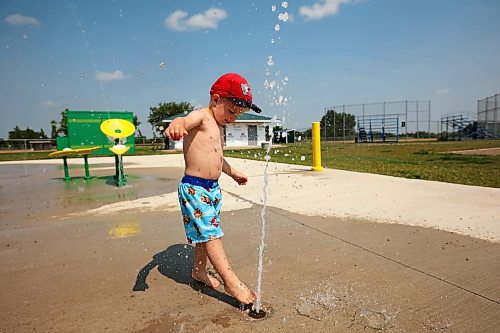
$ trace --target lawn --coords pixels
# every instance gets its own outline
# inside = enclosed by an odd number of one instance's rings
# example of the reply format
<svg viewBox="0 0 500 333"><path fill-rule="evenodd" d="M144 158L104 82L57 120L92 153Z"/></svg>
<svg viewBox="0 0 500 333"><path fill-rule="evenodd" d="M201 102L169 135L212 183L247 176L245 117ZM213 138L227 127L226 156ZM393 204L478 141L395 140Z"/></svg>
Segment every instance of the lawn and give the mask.
<svg viewBox="0 0 500 333"><path fill-rule="evenodd" d="M500 188L500 156L464 155L454 154L449 152L462 150L500 147L500 140L472 140L452 142L423 142L384 144L365 144L322 142L322 165L327 168L379 174L416 179L431 180L470 185L474 185ZM271 149L271 160L283 163L307 165L312 165L312 149L310 141L303 141L295 144L285 145ZM225 156L259 160L265 161L265 149L245 149L243 150L225 150ZM0 161L12 160L47 159L49 152L22 152L20 153L0 153ZM165 154L167 151L155 150L150 147L136 146L136 153L126 155L142 155Z"/></svg>
<svg viewBox="0 0 500 333"><path fill-rule="evenodd" d="M500 156L462 155L449 153L453 151L472 149L500 147L500 140L471 140L469 141L447 142L425 142L382 144L365 144L322 142L322 165L328 168L379 174L416 179L431 180L462 184L484 186L500 188ZM271 149L271 161L295 164L312 165L312 153L311 142L306 141ZM262 149L246 151L231 150L224 152L226 156L263 160L266 152Z"/></svg>

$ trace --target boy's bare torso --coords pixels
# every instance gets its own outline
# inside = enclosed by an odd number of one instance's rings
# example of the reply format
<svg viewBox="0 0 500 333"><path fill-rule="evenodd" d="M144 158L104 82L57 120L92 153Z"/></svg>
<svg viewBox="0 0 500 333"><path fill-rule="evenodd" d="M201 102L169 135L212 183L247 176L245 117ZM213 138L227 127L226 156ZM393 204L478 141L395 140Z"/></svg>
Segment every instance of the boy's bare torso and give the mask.
<svg viewBox="0 0 500 333"><path fill-rule="evenodd" d="M210 110L208 109L200 109L192 112L201 112L204 116L201 125L189 131L188 135L184 137L183 149L185 164L185 174L208 179L217 179L221 176L223 161L223 153L222 146L223 128L217 124Z"/></svg>

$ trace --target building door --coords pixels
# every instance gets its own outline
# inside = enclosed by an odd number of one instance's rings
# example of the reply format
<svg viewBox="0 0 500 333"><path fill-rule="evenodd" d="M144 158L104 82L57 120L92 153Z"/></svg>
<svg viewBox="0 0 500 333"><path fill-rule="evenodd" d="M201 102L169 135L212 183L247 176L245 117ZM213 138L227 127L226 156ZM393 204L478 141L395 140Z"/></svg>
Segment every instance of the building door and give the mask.
<svg viewBox="0 0 500 333"><path fill-rule="evenodd" d="M257 146L258 137L257 132L257 125L248 125L248 146Z"/></svg>

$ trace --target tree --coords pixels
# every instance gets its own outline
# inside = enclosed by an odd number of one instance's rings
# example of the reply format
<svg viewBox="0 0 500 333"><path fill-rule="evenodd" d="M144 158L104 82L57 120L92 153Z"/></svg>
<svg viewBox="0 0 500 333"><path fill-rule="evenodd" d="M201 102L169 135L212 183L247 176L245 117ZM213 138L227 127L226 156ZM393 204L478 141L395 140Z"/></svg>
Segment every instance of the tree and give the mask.
<svg viewBox="0 0 500 333"><path fill-rule="evenodd" d="M51 139L56 139L57 135L57 122L54 120L53 119L50 123L51 127Z"/></svg>
<svg viewBox="0 0 500 333"><path fill-rule="evenodd" d="M16 127L11 131L9 131L8 136L9 139L21 139L23 135L22 132L22 130L16 124Z"/></svg>
<svg viewBox="0 0 500 333"><path fill-rule="evenodd" d="M177 103L175 102L170 102L166 103L161 103L156 107L150 107L150 113L148 117L148 122L152 127L153 133L157 132L162 134L162 130L160 130L161 121L168 117L176 115L182 113L186 113L191 112L194 108L190 103L186 102Z"/></svg>
<svg viewBox="0 0 500 333"><path fill-rule="evenodd" d="M70 110L66 108L61 114L60 126L57 130L57 134L61 134L62 136L66 136L68 135L67 124L67 116L66 112Z"/></svg>
<svg viewBox="0 0 500 333"><path fill-rule="evenodd" d="M333 110L328 110L326 114L322 118L320 122L321 130L321 135L325 137L325 130L326 132L326 137L335 138L343 138L345 133L345 137L352 138L355 134L355 125L356 123L354 115L346 113L340 113Z"/></svg>
<svg viewBox="0 0 500 333"><path fill-rule="evenodd" d="M9 139L47 139L47 137L42 128L39 133L33 130L28 127L24 130L20 129L18 125L11 131L9 131L8 135Z"/></svg>
<svg viewBox="0 0 500 333"><path fill-rule="evenodd" d="M136 114L133 119L133 123L137 131L138 135L138 137L142 138L144 137L141 132L139 128L137 127L142 123L138 120L138 116Z"/></svg>
<svg viewBox="0 0 500 333"><path fill-rule="evenodd" d="M138 120L138 116L136 114L133 119L133 123L136 128L142 123Z"/></svg>

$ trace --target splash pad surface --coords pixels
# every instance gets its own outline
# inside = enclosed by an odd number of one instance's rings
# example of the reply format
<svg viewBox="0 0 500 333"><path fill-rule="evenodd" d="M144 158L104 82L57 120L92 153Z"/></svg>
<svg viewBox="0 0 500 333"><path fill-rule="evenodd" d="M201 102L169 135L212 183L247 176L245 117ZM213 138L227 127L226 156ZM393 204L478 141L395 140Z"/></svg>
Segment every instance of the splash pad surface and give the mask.
<svg viewBox="0 0 500 333"><path fill-rule="evenodd" d="M177 332L244 331L344 331L361 332L381 330L388 332L412 331L416 326L425 331L493 331L499 324L498 287L499 243L429 228L390 223L374 223L364 219L299 214L283 207L292 200L296 209L306 206L320 210L309 202L309 198L323 194L323 187L338 171L330 170L314 175L296 166L271 165L268 219L269 226L264 265L263 301L273 307L272 315L264 320L250 320L222 291L205 288L189 279L194 250L185 244L180 216L172 195L182 174L182 156L138 157L131 157L125 162L133 181L119 189L101 178L113 171L113 159L96 158L91 161L96 178L89 181L60 182L59 162L50 160L18 164L0 163L2 222L0 229L0 273L4 291L0 319L8 331L103 331L106 327L111 331L152 332L156 330ZM224 244L235 270L251 288L255 288L257 258L249 255L249 250L259 246L260 183L262 166L252 161L230 160L248 172L250 181L247 187L234 186L229 179L221 178L224 195L224 206L221 218L225 233ZM478 217L475 223L487 230L486 217ZM325 209L330 209L338 199L325 200ZM445 204L447 192L445 183L440 193ZM374 193L381 187L373 180ZM355 182L357 174L351 174L349 181ZM391 177L385 177L386 184L391 184ZM139 160L149 160L149 167ZM484 188L489 197L495 194ZM471 191L482 190L466 186ZM329 195L335 196L332 186Z"/></svg>

